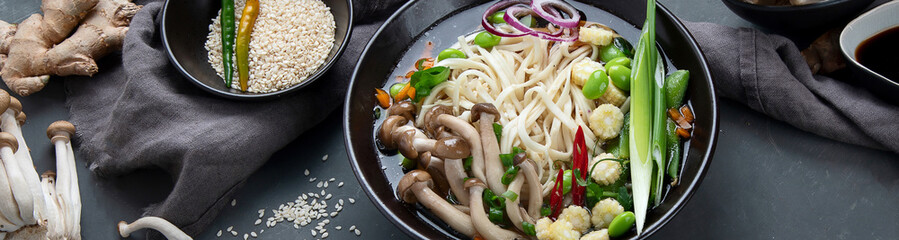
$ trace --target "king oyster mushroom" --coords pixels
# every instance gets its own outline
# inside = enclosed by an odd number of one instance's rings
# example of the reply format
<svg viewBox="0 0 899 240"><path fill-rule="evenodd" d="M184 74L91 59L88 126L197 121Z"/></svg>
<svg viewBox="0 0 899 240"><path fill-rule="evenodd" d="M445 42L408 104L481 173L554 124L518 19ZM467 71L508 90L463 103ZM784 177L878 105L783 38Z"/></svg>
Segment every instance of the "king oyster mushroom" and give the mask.
<svg viewBox="0 0 899 240"><path fill-rule="evenodd" d="M404 175L397 186L397 193L403 202L413 204L417 202L428 209L452 228L456 231L470 237L474 236L476 232L475 228L472 223L472 218L461 211L432 191L433 183L431 176L427 172L420 170L413 170Z"/></svg>
<svg viewBox="0 0 899 240"><path fill-rule="evenodd" d="M486 178L486 182L491 190L496 193L502 193L506 191L506 187L501 180L504 173L504 167L499 157L500 151L498 142L493 127L493 123L499 119L499 113L493 104L489 103L478 103L473 106L471 110L471 121L478 124L482 146L483 147Z"/></svg>
<svg viewBox="0 0 899 240"><path fill-rule="evenodd" d="M487 186L479 179L473 178L465 181L465 188L469 189L470 196L474 196L470 200L470 206L471 221L479 234L488 240L498 240L521 239L526 239L516 232L504 229L492 223L487 216L482 196L484 191Z"/></svg>

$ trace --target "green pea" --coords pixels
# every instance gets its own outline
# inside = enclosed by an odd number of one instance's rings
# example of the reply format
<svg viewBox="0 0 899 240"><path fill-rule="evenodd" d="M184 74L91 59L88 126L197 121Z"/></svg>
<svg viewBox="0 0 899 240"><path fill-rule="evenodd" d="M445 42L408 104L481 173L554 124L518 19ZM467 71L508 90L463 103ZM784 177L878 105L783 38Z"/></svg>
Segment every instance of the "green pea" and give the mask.
<svg viewBox="0 0 899 240"><path fill-rule="evenodd" d="M524 25L531 28L536 27L537 23L536 19L530 15L527 15L523 17L518 20Z"/></svg>
<svg viewBox="0 0 899 240"><path fill-rule="evenodd" d="M612 66L618 65L623 66L630 68L631 68L631 59L627 57L618 57L606 62L605 68L608 69Z"/></svg>
<svg viewBox="0 0 899 240"><path fill-rule="evenodd" d="M631 77L631 69L624 66L618 65L614 65L607 69L609 71L609 75L611 79L613 84L620 89L625 91L629 91L630 87Z"/></svg>
<svg viewBox="0 0 899 240"><path fill-rule="evenodd" d="M395 96L404 88L406 84L402 83L395 83L390 87L389 92L390 96Z"/></svg>
<svg viewBox="0 0 899 240"><path fill-rule="evenodd" d="M666 102L666 106L669 108L673 108L678 107L683 104L683 101L689 80L689 70L679 70L672 73L666 78L665 82Z"/></svg>
<svg viewBox="0 0 899 240"><path fill-rule="evenodd" d="M613 59L620 57L627 57L626 54L619 49L615 47L616 46L610 44L610 45L603 46L600 50L600 59L604 62L608 62L612 60Z"/></svg>
<svg viewBox="0 0 899 240"><path fill-rule="evenodd" d="M572 171L570 170L565 170L563 173L563 195L568 193L571 189L572 185Z"/></svg>
<svg viewBox="0 0 899 240"><path fill-rule="evenodd" d="M630 211L625 212L620 214L615 217L610 224L608 230L609 237L617 237L622 235L628 232L634 224L636 219L634 213Z"/></svg>
<svg viewBox="0 0 899 240"><path fill-rule="evenodd" d="M496 24L505 23L506 23L504 19L505 12L503 11L498 11L490 16L488 20L492 23Z"/></svg>
<svg viewBox="0 0 899 240"><path fill-rule="evenodd" d="M602 97L606 91L609 83L609 79L606 73L602 70L597 70L592 73L583 87L582 91L584 95L587 99L596 99Z"/></svg>
<svg viewBox="0 0 899 240"><path fill-rule="evenodd" d="M447 48L439 53L438 56L438 61L445 59L454 58L466 58L466 55L461 51L457 49L451 48Z"/></svg>
<svg viewBox="0 0 899 240"><path fill-rule="evenodd" d="M492 47L497 45L500 43L501 37L492 34L488 32L484 31L475 36L474 43L481 47L486 48Z"/></svg>

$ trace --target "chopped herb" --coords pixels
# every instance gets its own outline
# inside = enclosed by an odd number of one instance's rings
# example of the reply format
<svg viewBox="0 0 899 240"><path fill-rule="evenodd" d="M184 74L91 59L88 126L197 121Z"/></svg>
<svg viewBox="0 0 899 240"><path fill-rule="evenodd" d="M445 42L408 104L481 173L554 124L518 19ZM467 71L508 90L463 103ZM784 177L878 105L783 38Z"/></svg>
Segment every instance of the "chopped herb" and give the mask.
<svg viewBox="0 0 899 240"><path fill-rule="evenodd" d="M514 202L518 197L519 195L514 192L510 191L506 191L506 192L502 194L502 198L503 196L504 198Z"/></svg>
<svg viewBox="0 0 899 240"><path fill-rule="evenodd" d="M505 167L510 167L515 164L514 163L514 156L520 153L524 152L524 151L517 147L513 147L511 153L505 154L501 154L499 155L502 162Z"/></svg>
<svg viewBox="0 0 899 240"><path fill-rule="evenodd" d="M415 103L430 95L432 88L447 80L451 72L449 68L441 66L437 67L434 67L423 70L417 71L411 76L411 84L415 91L415 98L412 99Z"/></svg>
<svg viewBox="0 0 899 240"><path fill-rule="evenodd" d="M473 163L473 158L474 157L470 156L466 158L465 157L463 164L464 169L467 171L471 171L472 161Z"/></svg>
<svg viewBox="0 0 899 240"><path fill-rule="evenodd" d="M506 185L510 184L518 174L520 167L516 166L512 166L507 169L502 177L501 182Z"/></svg>
<svg viewBox="0 0 899 240"><path fill-rule="evenodd" d="M501 140L503 127L501 124L497 123L493 123L493 129L497 139L498 144Z"/></svg>
<svg viewBox="0 0 899 240"><path fill-rule="evenodd" d="M525 234L531 236L536 236L536 233L535 226L529 222L523 221L522 223L522 227Z"/></svg>

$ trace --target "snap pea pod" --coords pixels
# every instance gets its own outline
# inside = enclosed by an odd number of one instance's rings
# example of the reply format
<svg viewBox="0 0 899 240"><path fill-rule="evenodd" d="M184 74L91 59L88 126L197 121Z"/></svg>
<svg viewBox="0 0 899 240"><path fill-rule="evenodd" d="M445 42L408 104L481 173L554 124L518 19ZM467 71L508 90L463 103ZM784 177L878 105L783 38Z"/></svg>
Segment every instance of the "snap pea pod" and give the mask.
<svg viewBox="0 0 899 240"><path fill-rule="evenodd" d="M666 104L666 108L674 108L678 107L683 104L683 101L689 80L689 70L679 70L672 73L666 78L665 82Z"/></svg>
<svg viewBox="0 0 899 240"><path fill-rule="evenodd" d="M224 79L226 87L230 88L232 83L233 73L233 56L235 36L235 29L234 8L235 8L233 0L222 0L222 5L220 22L222 34L221 33L222 41L222 58Z"/></svg>
<svg viewBox="0 0 899 240"><path fill-rule="evenodd" d="M238 66L239 80L240 87L242 91L246 91L248 87L249 71L249 45L252 33L259 10L259 0L247 0L241 16L240 22L237 35L236 48L236 53Z"/></svg>
<svg viewBox="0 0 899 240"><path fill-rule="evenodd" d="M677 179L679 170L681 150L681 143L678 135L676 131L677 129L677 124L670 119L668 119L666 132L667 138L667 144L668 169L667 167L668 175L673 179Z"/></svg>

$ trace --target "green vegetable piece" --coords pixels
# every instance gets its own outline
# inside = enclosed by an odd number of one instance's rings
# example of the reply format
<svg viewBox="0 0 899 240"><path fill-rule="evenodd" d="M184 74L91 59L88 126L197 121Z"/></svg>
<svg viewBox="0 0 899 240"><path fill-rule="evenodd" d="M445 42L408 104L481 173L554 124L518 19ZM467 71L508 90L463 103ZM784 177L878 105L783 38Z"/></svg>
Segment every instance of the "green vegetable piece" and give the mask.
<svg viewBox="0 0 899 240"><path fill-rule="evenodd" d="M466 158L465 157L463 164L464 169L467 171L471 171L472 161L473 163L473 158L474 157L470 156Z"/></svg>
<svg viewBox="0 0 899 240"><path fill-rule="evenodd" d="M401 83L396 83L390 86L389 93L391 97L393 97L397 95L405 86L407 84Z"/></svg>
<svg viewBox="0 0 899 240"><path fill-rule="evenodd" d="M622 206L624 210L629 210L633 209L633 200L632 196L628 193L627 188L624 186L620 186L618 190L618 195L616 199Z"/></svg>
<svg viewBox="0 0 899 240"><path fill-rule="evenodd" d="M686 92L689 79L689 70L679 70L670 74L665 80L666 104L666 108L673 108L681 106Z"/></svg>
<svg viewBox="0 0 899 240"><path fill-rule="evenodd" d="M605 67L605 69L609 69L612 66L618 65L620 66L624 66L630 68L631 66L631 59L627 57L618 57L606 62Z"/></svg>
<svg viewBox="0 0 899 240"><path fill-rule="evenodd" d="M514 158L514 156L520 153L524 152L524 151L517 147L513 147L511 153L505 154L501 154L499 155L500 159L503 164L504 167L509 167L513 166Z"/></svg>
<svg viewBox="0 0 899 240"><path fill-rule="evenodd" d="M452 48L448 48L441 51L438 55L438 59L436 60L440 61L445 59L456 58L466 58L466 55L461 51L457 49Z"/></svg>
<svg viewBox="0 0 899 240"><path fill-rule="evenodd" d="M597 99L603 96L606 91L608 87L609 79L605 71L601 70L595 70L590 76L584 85L582 91L584 96L588 99Z"/></svg>
<svg viewBox="0 0 899 240"><path fill-rule="evenodd" d="M604 62L608 62L612 60L613 59L620 57L627 57L627 55L619 49L613 45L611 44L609 45L603 46L600 50L600 59Z"/></svg>
<svg viewBox="0 0 899 240"><path fill-rule="evenodd" d="M489 48L495 46L499 44L502 38L498 36L492 34L488 32L484 31L476 35L475 40L474 38L474 43L481 47L485 48Z"/></svg>
<svg viewBox="0 0 899 240"><path fill-rule="evenodd" d="M509 200L514 202L518 197L519 195L514 192L510 191L507 191L502 194L502 197Z"/></svg>
<svg viewBox="0 0 899 240"><path fill-rule="evenodd" d="M526 221L523 221L522 223L522 227L525 234L531 236L536 236L536 232L535 227L534 225Z"/></svg>
<svg viewBox="0 0 899 240"><path fill-rule="evenodd" d="M668 161L668 174L671 178L675 180L678 178L679 168L681 156L681 144L680 139L677 133L676 134L677 125L675 122L668 118L667 123L667 133L668 149L667 153Z"/></svg>
<svg viewBox="0 0 899 240"><path fill-rule="evenodd" d="M233 61L235 37L236 31L235 20L234 16L235 6L233 0L222 0L222 12L220 20L222 43L222 60L225 85L227 88L231 88L233 76Z"/></svg>
<svg viewBox="0 0 899 240"><path fill-rule="evenodd" d="M537 26L537 22L535 18L534 17L530 15L527 15L523 17L518 20L524 25L528 27L532 28Z"/></svg>
<svg viewBox="0 0 899 240"><path fill-rule="evenodd" d="M572 170L568 169L570 170L565 170L563 173L563 195L568 193L571 189L572 187L572 181L573 175Z"/></svg>
<svg viewBox="0 0 899 240"><path fill-rule="evenodd" d="M628 57L634 57L635 52L632 45L625 39L621 37L616 37L613 41L613 45L617 48Z"/></svg>
<svg viewBox="0 0 899 240"><path fill-rule="evenodd" d="M439 66L415 72L411 77L411 83L415 90L415 98L411 100L415 102L425 98L430 95L432 88L443 82L448 79L451 72L449 68L442 66Z"/></svg>
<svg viewBox="0 0 899 240"><path fill-rule="evenodd" d="M404 170L410 170L415 169L416 165L416 161L412 160L408 158L404 157L402 160L402 166Z"/></svg>
<svg viewBox="0 0 899 240"><path fill-rule="evenodd" d="M621 236L629 231L633 226L636 220L634 213L629 211L620 214L615 217L610 224L608 230L609 237L617 237Z"/></svg>
<svg viewBox="0 0 899 240"><path fill-rule="evenodd" d="M585 195L587 206L593 206L598 202L600 201L603 196L603 191L599 185L594 182L590 178L589 183L586 187Z"/></svg>
<svg viewBox="0 0 899 240"><path fill-rule="evenodd" d="M503 223L504 219L504 215L505 213L502 209L494 208L490 208L489 211L488 217L491 222L498 224Z"/></svg>
<svg viewBox="0 0 899 240"><path fill-rule="evenodd" d="M519 167L517 166L513 166L508 168L502 177L501 182L506 185L510 184L514 179L517 175L519 171Z"/></svg>
<svg viewBox="0 0 899 240"><path fill-rule="evenodd" d="M631 73L631 69L627 67L620 65L614 65L606 69L609 71L609 75L614 85L620 89L626 91L630 91Z"/></svg>
<svg viewBox="0 0 899 240"><path fill-rule="evenodd" d="M548 206L543 206L541 209L541 216L545 217L550 215L552 212L551 208L547 207Z"/></svg>
<svg viewBox="0 0 899 240"><path fill-rule="evenodd" d="M506 22L504 19L505 12L503 11L498 11L493 14L488 18L491 23L495 24L506 23Z"/></svg>
<svg viewBox="0 0 899 240"><path fill-rule="evenodd" d="M501 197L496 195L489 189L485 189L482 197L485 204L491 208L495 208L504 209L505 207L505 199Z"/></svg>
<svg viewBox="0 0 899 240"><path fill-rule="evenodd" d="M501 139L502 135L503 127L501 124L497 123L493 123L493 129L497 139L498 144L499 143Z"/></svg>
<svg viewBox="0 0 899 240"><path fill-rule="evenodd" d="M618 158L625 159L630 159L630 140L629 136L630 132L629 130L630 126L630 113L626 114L625 113L623 126L619 135L619 142L620 148Z"/></svg>

